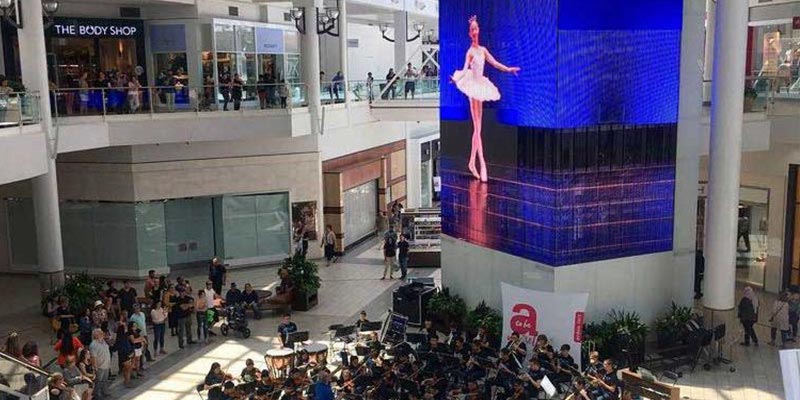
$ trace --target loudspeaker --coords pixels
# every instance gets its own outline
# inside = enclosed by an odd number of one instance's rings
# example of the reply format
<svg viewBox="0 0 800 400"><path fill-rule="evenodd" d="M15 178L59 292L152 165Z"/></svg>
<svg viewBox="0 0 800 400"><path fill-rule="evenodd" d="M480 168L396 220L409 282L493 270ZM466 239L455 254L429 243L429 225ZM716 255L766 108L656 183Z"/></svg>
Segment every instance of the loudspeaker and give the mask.
<svg viewBox="0 0 800 400"><path fill-rule="evenodd" d="M435 292L434 288L424 286L418 283L413 283L399 287L393 293L393 312L403 315L408 317L408 325L419 326L424 322L427 314L427 302L432 297Z"/></svg>

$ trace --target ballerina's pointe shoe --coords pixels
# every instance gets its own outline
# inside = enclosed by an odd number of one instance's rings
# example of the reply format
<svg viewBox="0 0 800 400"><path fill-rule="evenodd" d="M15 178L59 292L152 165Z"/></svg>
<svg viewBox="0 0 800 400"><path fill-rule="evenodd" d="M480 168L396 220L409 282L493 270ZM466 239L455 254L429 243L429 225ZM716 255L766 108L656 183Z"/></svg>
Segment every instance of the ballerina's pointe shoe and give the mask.
<svg viewBox="0 0 800 400"><path fill-rule="evenodd" d="M488 180L486 169L485 168L481 171L480 176L480 181L483 182L487 182Z"/></svg>
<svg viewBox="0 0 800 400"><path fill-rule="evenodd" d="M468 167L469 170L476 179L480 179L480 176L476 169L474 165L470 164Z"/></svg>

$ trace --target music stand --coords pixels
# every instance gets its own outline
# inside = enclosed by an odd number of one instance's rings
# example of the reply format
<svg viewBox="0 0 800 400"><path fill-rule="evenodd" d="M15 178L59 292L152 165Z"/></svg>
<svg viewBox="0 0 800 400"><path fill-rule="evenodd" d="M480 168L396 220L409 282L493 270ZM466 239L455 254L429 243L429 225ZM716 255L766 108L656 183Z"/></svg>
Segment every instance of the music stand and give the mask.
<svg viewBox="0 0 800 400"><path fill-rule="evenodd" d="M362 346L356 346L356 354L361 357L367 357L371 355L371 353L372 349L368 347Z"/></svg>
<svg viewBox="0 0 800 400"><path fill-rule="evenodd" d="M407 342L419 345L420 344L427 343L428 341L428 335L424 333L408 333L407 331L406 336L406 340Z"/></svg>
<svg viewBox="0 0 800 400"><path fill-rule="evenodd" d="M356 328L354 325L350 325L352 326L340 327L335 330L333 337L336 339L344 338L352 335L356 333Z"/></svg>
<svg viewBox="0 0 800 400"><path fill-rule="evenodd" d="M366 322L362 324L359 330L359 332L366 332L379 331L382 329L383 323L382 321L376 321L372 322Z"/></svg>
<svg viewBox="0 0 800 400"><path fill-rule="evenodd" d="M285 347L292 349L294 349L294 343L301 343L305 341L309 340L309 331L302 331L300 332L294 332L287 335L286 343Z"/></svg>

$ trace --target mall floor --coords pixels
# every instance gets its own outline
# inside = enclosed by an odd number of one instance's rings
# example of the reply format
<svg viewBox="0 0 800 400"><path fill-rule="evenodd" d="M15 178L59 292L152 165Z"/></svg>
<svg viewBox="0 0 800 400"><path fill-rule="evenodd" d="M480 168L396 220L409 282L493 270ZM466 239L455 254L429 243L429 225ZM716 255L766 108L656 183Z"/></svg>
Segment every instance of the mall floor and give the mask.
<svg viewBox="0 0 800 400"><path fill-rule="evenodd" d="M112 386L113 399L175 400L200 398L194 387L202 381L212 362L220 362L224 370L236 375L241 371L247 358L252 358L258 367L263 368L265 351L278 346L276 331L279 316L270 314L258 321L250 321L254 336L248 339L216 336L210 344L189 346L184 350L177 350L176 339L167 337L168 356L163 356L150 366L144 378L134 381L135 387L131 389L123 388L118 378ZM301 330L309 330L312 340L323 341L327 339L327 327L332 324L355 321L357 314L364 309L373 320L383 316L391 306L391 291L401 284L397 281L381 281L382 261L376 245L369 244L353 251L330 268L320 267L322 286L320 290L320 304L309 312L295 312L293 318ZM728 364L706 371L699 367L693 372L686 371L678 382L682 399L703 400L776 400L784 398L777 348L767 345L770 330L764 324L768 318L762 315L757 331L761 341L761 347L738 347L741 328L732 329L730 341L734 344L724 347L725 354L733 360L736 371L730 373ZM43 359L47 360L54 355L48 345L50 332L46 319L38 316L35 307L28 303L28 307L15 306L0 317L0 333L15 329L27 340L34 339L40 343ZM251 282L257 287L271 288L276 282L276 267L262 267L231 272L231 280L238 283ZM30 289L35 287L35 279L15 278L12 286L9 279L0 279L0 289L7 293L28 293L22 298L30 298ZM440 274L438 269L411 269L410 276L431 276L439 283ZM193 283L205 280L203 270L195 274L184 273ZM762 294L762 304L770 304L775 297Z"/></svg>

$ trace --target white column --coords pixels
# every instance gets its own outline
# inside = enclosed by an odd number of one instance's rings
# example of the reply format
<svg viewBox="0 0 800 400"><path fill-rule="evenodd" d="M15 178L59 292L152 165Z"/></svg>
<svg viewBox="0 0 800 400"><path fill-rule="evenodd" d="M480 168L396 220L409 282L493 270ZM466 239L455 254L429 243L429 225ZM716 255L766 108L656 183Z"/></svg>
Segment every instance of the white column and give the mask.
<svg viewBox="0 0 800 400"><path fill-rule="evenodd" d="M40 1L23 2L25 7L22 15L23 29L19 30L19 49L23 83L29 91L38 91L41 97L40 104L41 126L46 135L48 150L48 172L32 179L34 208L38 247L37 251L40 277L43 289L49 289L51 285L58 285L62 283L64 266L59 209L58 189L56 175L56 150L53 146L54 141L50 109L48 76L42 10L42 5Z"/></svg>
<svg viewBox="0 0 800 400"><path fill-rule="evenodd" d="M395 60L394 65L395 73L399 75L401 74L405 67L407 58L407 44L406 39L408 34L407 19L406 11L398 11L394 13L394 23L395 29L394 40L395 38L394 47L394 52Z"/></svg>
<svg viewBox="0 0 800 400"><path fill-rule="evenodd" d="M709 164L709 174L705 252L706 260L704 283L705 288L703 302L705 307L711 310L728 310L734 308L736 248L743 114L743 101L748 13L748 3L740 0L718 0L715 28L715 43L713 55L713 78L711 104L711 130Z"/></svg>
<svg viewBox="0 0 800 400"><path fill-rule="evenodd" d="M348 31L347 26L348 22L347 5L347 0L339 0L339 36L340 64L341 64L340 69L344 77L344 98L346 107L350 106L351 97L349 84L348 59L348 50L347 39Z"/></svg>
<svg viewBox="0 0 800 400"><path fill-rule="evenodd" d="M713 58L715 35L716 5L716 0L706 0L706 20L705 45L703 75L703 102L709 102L711 98L711 82L712 78Z"/></svg>
<svg viewBox="0 0 800 400"><path fill-rule="evenodd" d="M317 32L317 15L316 8L322 9L323 5L323 0L305 0L300 3L305 7L305 17L306 31L302 38L302 58L303 74L307 89L307 95L309 111L311 118L312 126L311 130L313 135L317 135L320 133L321 111L320 64L320 49L319 36Z"/></svg>

